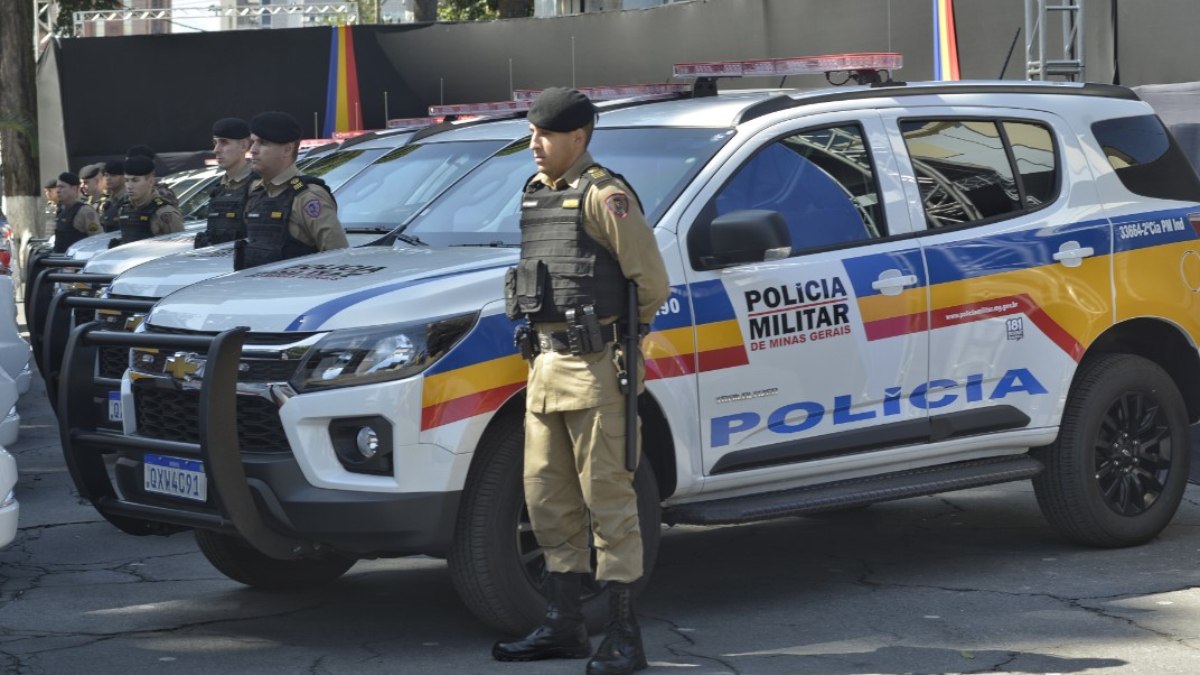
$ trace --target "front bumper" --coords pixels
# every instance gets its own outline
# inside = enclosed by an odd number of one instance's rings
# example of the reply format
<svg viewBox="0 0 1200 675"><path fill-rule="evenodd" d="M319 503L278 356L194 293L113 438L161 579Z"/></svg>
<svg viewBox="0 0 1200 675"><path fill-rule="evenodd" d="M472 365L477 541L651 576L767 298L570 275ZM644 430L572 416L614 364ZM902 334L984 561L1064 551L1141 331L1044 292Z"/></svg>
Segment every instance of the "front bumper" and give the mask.
<svg viewBox="0 0 1200 675"><path fill-rule="evenodd" d="M239 407L238 378L246 329L234 329L214 336L107 332L93 322L75 329L66 348L59 415L62 446L76 488L114 525L133 534L166 534L188 527L236 533L264 554L281 559L301 557L326 547L357 555L445 554L452 534L460 493L454 490L430 492L447 483L423 482L423 489L387 476L356 476L354 481L340 482L336 472L321 469L320 461L334 461L314 443L303 443L294 454L288 444L265 453L241 444L247 430ZM140 433L128 405L133 399L128 376L123 383L122 401L126 403L126 435L103 428L91 392L97 351L109 346L205 356L199 388L192 391L195 426L171 441ZM199 502L147 492L144 487L145 455L150 453L200 462L208 485L207 500ZM287 434L295 438L317 432L288 422ZM338 415L334 406L313 400L327 414ZM424 445L427 454L450 455L443 450ZM105 456L117 458L111 474L106 467ZM455 464L439 458L438 466ZM349 408L358 415L362 408Z"/></svg>

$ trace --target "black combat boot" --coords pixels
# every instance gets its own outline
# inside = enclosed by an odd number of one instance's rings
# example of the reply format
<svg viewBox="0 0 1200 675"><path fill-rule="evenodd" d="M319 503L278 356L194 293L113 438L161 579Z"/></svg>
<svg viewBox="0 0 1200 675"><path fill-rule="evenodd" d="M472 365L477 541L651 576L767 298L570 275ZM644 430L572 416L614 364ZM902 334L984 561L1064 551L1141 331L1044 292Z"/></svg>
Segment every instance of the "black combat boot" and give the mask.
<svg viewBox="0 0 1200 675"><path fill-rule="evenodd" d="M610 615L605 639L587 665L587 675L619 675L631 673L647 668L647 662L644 651L639 627L634 610L631 585L623 583L610 583Z"/></svg>
<svg viewBox="0 0 1200 675"><path fill-rule="evenodd" d="M497 642L493 647L492 653L494 658L501 661L530 661L548 659L575 659L588 657L591 651L589 638L584 622L582 602L583 581L586 575L579 573L551 573L548 583L550 594L545 617L542 624L520 640L508 642Z"/></svg>

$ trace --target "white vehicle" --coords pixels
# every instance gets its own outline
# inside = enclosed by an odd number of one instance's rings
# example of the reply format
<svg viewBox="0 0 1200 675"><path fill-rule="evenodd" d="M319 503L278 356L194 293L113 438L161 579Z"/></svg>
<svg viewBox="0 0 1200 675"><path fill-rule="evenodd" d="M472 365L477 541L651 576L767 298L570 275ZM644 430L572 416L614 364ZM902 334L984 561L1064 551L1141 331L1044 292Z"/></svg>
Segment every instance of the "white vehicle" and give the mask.
<svg viewBox="0 0 1200 675"><path fill-rule="evenodd" d="M15 497L14 491L18 476L16 462L10 453L4 448L0 446L0 548L5 547L14 540L16 534L19 514L19 504Z"/></svg>
<svg viewBox="0 0 1200 675"><path fill-rule="evenodd" d="M39 259L34 267L36 277L26 298L31 339L37 364L43 375L56 376L65 336L49 336L48 324L56 321L53 304L66 297L92 297L101 294L113 277L142 263L195 250L195 235L206 230L207 204L213 181L221 175L209 169L200 171L187 197L181 196L181 210L198 220L185 222L183 231L149 238L113 247L119 233L113 232L90 236L76 243L61 256L49 256ZM412 130L387 130L363 135L352 139L333 152L320 154L300 161L299 165L306 174L321 178L335 194L341 186L390 152L404 146L414 134ZM213 271L194 278L205 278L230 269L228 253L221 253L210 263ZM72 324L59 316L57 330L66 332ZM377 238L364 234L357 239L367 240ZM189 269L198 269L189 262ZM200 249L210 254L210 249Z"/></svg>
<svg viewBox="0 0 1200 675"><path fill-rule="evenodd" d="M14 380L18 393L24 395L30 388L32 376L29 366L30 346L20 335L17 316L14 282L11 274L0 274L0 368Z"/></svg>
<svg viewBox="0 0 1200 675"><path fill-rule="evenodd" d="M652 569L662 522L701 524L749 522L1028 478L1049 521L1072 541L1095 546L1132 546L1157 536L1177 510L1188 475L1190 421L1200 420L1200 259L1195 252L1200 214L1200 181L1151 109L1125 88L1099 85L990 83L894 83L834 90L730 92L602 112L590 147L597 162L625 176L638 193L669 271L673 291L644 342L648 392L640 399L644 456L636 478L648 570ZM144 535L194 529L202 551L222 573L254 587L300 586L335 579L361 557L444 555L462 599L482 621L518 635L542 618L544 567L524 515L521 482L525 364L514 351L512 322L503 315L503 275L518 257L521 188L534 167L523 139L481 165L413 219L403 233L418 239L283 262L187 286L158 302L134 335L83 328L74 335L64 377L63 446L80 492L120 529ZM121 388L124 434L103 431L89 393L95 349L115 345L132 348Z"/></svg>
<svg viewBox="0 0 1200 675"><path fill-rule="evenodd" d="M396 133L388 134L393 146L372 156L375 161L335 190L340 219L352 248L392 240L385 237L461 176L523 133L527 125L524 121L499 121L454 128L437 128L409 141L409 132L400 143ZM138 246L162 240L158 238L121 247L91 260L80 275L52 275L60 279L75 279L103 297L96 299L69 292L60 293L52 303L45 329L45 372L56 375L70 327L91 318L76 317L73 323L67 310L85 311L96 310L96 317L106 328L132 329L156 300L178 289L206 279L233 272L231 243L197 249L188 248L185 252L131 264L132 256L111 255ZM128 364L126 349L102 349L96 375L112 382L95 390L97 405L105 406L111 425L120 429L120 410L117 383ZM337 152L333 157L350 152L376 150L380 141L355 145L354 150ZM47 394L56 405L57 387L53 381L47 383Z"/></svg>

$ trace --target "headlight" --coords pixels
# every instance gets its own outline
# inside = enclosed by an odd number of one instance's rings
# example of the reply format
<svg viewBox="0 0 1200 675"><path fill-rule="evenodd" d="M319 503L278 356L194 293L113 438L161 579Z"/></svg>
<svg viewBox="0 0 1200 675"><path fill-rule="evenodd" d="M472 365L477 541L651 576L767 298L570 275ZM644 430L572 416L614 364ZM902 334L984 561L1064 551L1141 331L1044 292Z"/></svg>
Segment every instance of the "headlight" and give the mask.
<svg viewBox="0 0 1200 675"><path fill-rule="evenodd" d="M399 324L335 331L323 338L309 350L291 383L298 392L349 386L401 379L420 373L441 358L476 322L477 312L438 319L430 322Z"/></svg>

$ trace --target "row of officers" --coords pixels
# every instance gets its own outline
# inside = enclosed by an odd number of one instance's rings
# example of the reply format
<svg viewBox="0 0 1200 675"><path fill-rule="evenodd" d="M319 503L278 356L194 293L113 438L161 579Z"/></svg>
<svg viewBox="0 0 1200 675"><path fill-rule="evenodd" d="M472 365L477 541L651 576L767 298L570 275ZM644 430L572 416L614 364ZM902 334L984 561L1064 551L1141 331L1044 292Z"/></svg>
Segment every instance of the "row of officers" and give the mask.
<svg viewBox="0 0 1200 675"><path fill-rule="evenodd" d="M225 172L210 190L206 230L196 236L196 248L235 241L235 270L349 246L331 192L321 179L301 174L296 166L302 127L292 116L281 112L263 112L248 122L237 118L219 119L212 128L213 153L218 167ZM157 179L154 152L144 146L132 148L124 159L86 167L78 174L64 171L55 182L57 200L54 251L59 254L86 237L105 232L120 232L110 247L183 230L183 217L173 191ZM105 187L102 196L97 189L102 178Z"/></svg>

